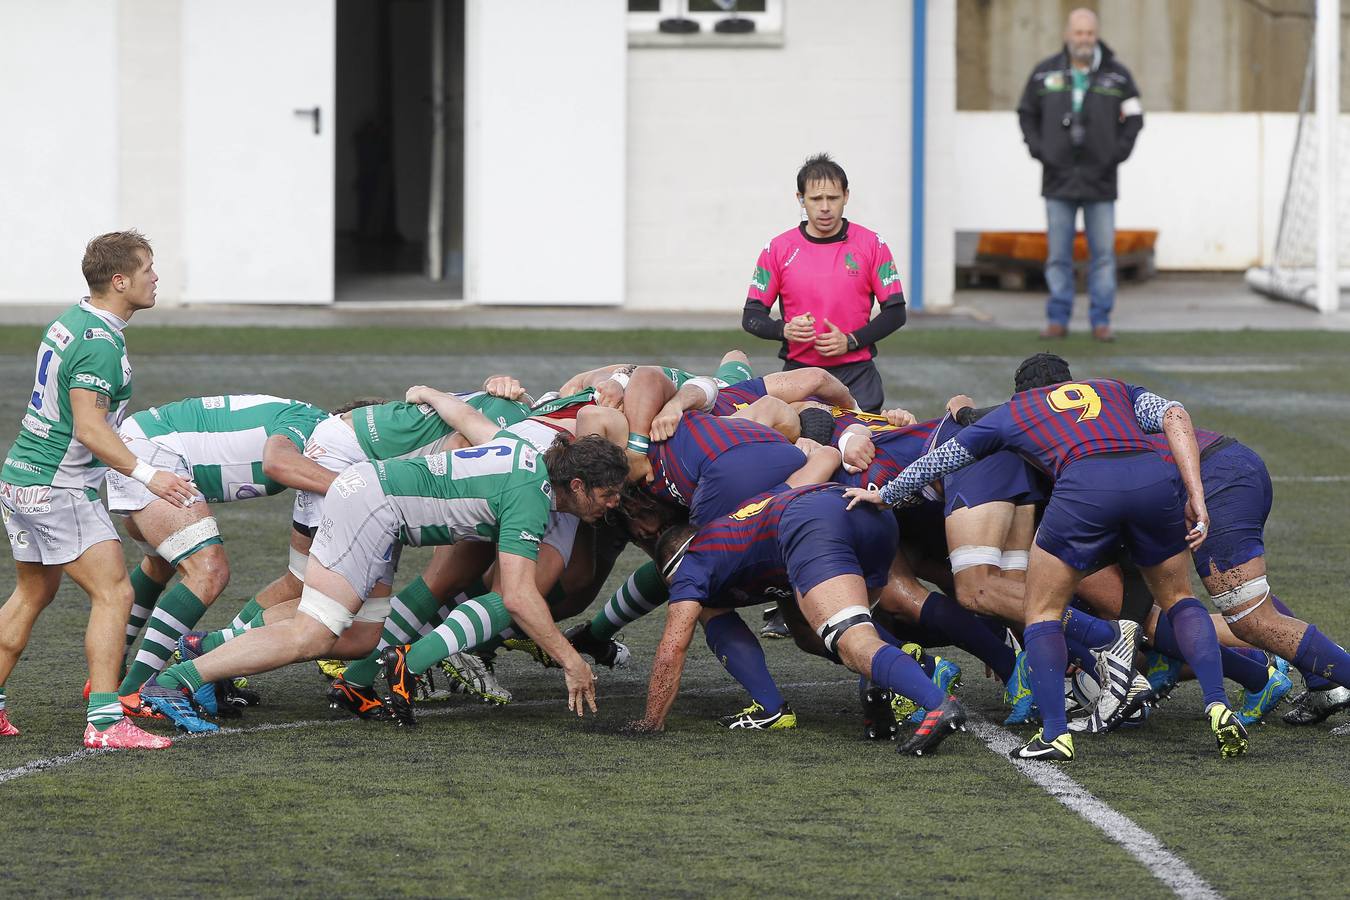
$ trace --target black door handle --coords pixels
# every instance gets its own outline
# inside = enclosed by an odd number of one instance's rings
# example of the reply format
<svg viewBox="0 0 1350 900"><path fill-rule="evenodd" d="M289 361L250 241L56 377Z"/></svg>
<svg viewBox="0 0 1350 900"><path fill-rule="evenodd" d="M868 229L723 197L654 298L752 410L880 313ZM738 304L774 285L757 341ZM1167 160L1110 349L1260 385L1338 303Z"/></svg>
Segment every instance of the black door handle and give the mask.
<svg viewBox="0 0 1350 900"><path fill-rule="evenodd" d="M311 116L313 121L314 134L319 136L320 132L321 114L320 107L316 106L312 108L303 108L294 110L294 114L298 116Z"/></svg>

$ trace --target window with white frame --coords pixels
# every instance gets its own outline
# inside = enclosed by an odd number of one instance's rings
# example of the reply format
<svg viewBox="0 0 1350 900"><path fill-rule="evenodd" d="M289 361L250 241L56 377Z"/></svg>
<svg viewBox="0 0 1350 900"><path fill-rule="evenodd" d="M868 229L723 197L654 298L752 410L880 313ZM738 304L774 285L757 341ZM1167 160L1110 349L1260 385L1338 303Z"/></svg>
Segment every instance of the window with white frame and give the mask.
<svg viewBox="0 0 1350 900"><path fill-rule="evenodd" d="M718 24L736 18L752 22L754 33L781 33L783 21L783 0L628 0L628 30L632 33L654 33L664 30L660 23L678 20L698 24L696 30L690 25L685 25L686 33L713 34L719 31Z"/></svg>

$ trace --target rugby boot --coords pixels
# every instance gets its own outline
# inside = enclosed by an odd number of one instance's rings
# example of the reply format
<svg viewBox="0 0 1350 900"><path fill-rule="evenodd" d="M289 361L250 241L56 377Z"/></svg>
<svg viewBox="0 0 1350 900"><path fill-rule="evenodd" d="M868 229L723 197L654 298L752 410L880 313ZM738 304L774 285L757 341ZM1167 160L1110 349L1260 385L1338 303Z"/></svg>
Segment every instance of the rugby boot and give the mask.
<svg viewBox="0 0 1350 900"><path fill-rule="evenodd" d="M1015 668L1005 687L1004 701L1011 706L1011 710L1003 725L1024 724L1034 720L1036 713L1031 687L1029 667L1025 651L1021 651L1017 654Z"/></svg>
<svg viewBox="0 0 1350 900"><path fill-rule="evenodd" d="M1274 665L1269 665L1268 670L1268 681L1261 691L1244 691L1241 707L1235 714L1240 722L1245 726L1260 723L1266 714L1275 708L1292 689L1292 681Z"/></svg>
<svg viewBox="0 0 1350 900"><path fill-rule="evenodd" d="M1283 715L1282 720L1288 725L1310 725L1319 723L1341 710L1350 709L1350 688L1337 686L1325 691L1306 691L1294 699L1292 708Z"/></svg>
<svg viewBox="0 0 1350 900"><path fill-rule="evenodd" d="M1138 624L1132 621L1120 620L1113 624L1117 632L1117 639L1106 647L1092 651L1096 664L1097 680L1101 687L1101 692L1096 706L1090 719L1096 720L1101 727L1093 730L1108 731L1113 730L1137 708L1125 711L1134 687L1135 668L1134 663L1137 642ZM1142 703L1143 699L1136 695L1135 702Z"/></svg>
<svg viewBox="0 0 1350 900"><path fill-rule="evenodd" d="M511 702L512 694L499 683L490 665L473 653L462 652L453 654L441 662L440 667L451 680L452 689L478 698L489 704L504 705Z"/></svg>
<svg viewBox="0 0 1350 900"><path fill-rule="evenodd" d="M182 661L194 660L203 654L202 643L208 632L202 631L189 631L178 638L176 650L178 659Z"/></svg>
<svg viewBox="0 0 1350 900"><path fill-rule="evenodd" d="M777 607L765 609L763 624L760 631L760 637L768 639L779 639L791 637L791 632L786 624L782 611Z"/></svg>
<svg viewBox="0 0 1350 900"><path fill-rule="evenodd" d="M86 748L136 749L163 749L173 745L170 738L152 734L139 728L124 716L110 727L102 731L97 730L92 723L87 725L82 742Z"/></svg>
<svg viewBox="0 0 1350 900"><path fill-rule="evenodd" d="M155 711L141 699L140 692L138 691L131 694L118 696L125 716L133 718L141 718L165 720L165 716Z"/></svg>
<svg viewBox="0 0 1350 900"><path fill-rule="evenodd" d="M1075 754L1072 735L1067 732L1048 742L1043 740L1043 730L1039 732L1025 744L1010 751L1009 755L1014 761L1029 760L1049 762L1068 762L1074 759Z"/></svg>
<svg viewBox="0 0 1350 900"><path fill-rule="evenodd" d="M177 728L190 733L206 733L218 731L218 726L201 718L188 696L181 690L162 687L156 681L152 680L142 686L140 692L141 700L153 710L171 720Z"/></svg>
<svg viewBox="0 0 1350 900"><path fill-rule="evenodd" d="M589 655L597 665L603 665L609 668L625 668L628 664L631 655L628 646L615 640L596 638L590 631L589 622L583 622L567 630L564 635L578 653Z"/></svg>
<svg viewBox="0 0 1350 900"><path fill-rule="evenodd" d="M261 697L259 693L247 688L248 680L241 677L220 682L221 690L218 695L222 709L226 705L239 708L261 706Z"/></svg>
<svg viewBox="0 0 1350 900"><path fill-rule="evenodd" d="M1236 714L1224 704L1215 702L1207 706L1206 713L1222 757L1230 758L1245 754L1249 745L1247 730Z"/></svg>
<svg viewBox="0 0 1350 900"><path fill-rule="evenodd" d="M345 661L333 659L317 659L315 662L321 673L325 678L331 681L342 676L345 671L346 665Z"/></svg>
<svg viewBox="0 0 1350 900"><path fill-rule="evenodd" d="M757 702L753 703L737 714L718 718L718 723L729 729L760 730L779 730L795 728L797 723L796 715L786 702L775 712L767 712L764 707Z"/></svg>
<svg viewBox="0 0 1350 900"><path fill-rule="evenodd" d="M1124 703L1116 709L1114 721L1103 720L1099 714L1099 707L1094 707L1089 716L1070 719L1067 727L1073 732L1100 733L1113 730L1120 727L1137 727L1145 723L1149 713L1149 701L1152 695L1147 679L1136 672L1133 678Z"/></svg>
<svg viewBox="0 0 1350 900"><path fill-rule="evenodd" d="M859 691L863 714L863 737L867 740L895 740L898 730L898 725L891 706L892 693L888 690L876 685L864 676L859 682Z"/></svg>
<svg viewBox="0 0 1350 900"><path fill-rule="evenodd" d="M380 667L391 691L384 699L398 726L413 727L417 725L413 706L416 687L415 678L407 667L406 654L411 645L395 645L387 648L380 654Z"/></svg>
<svg viewBox="0 0 1350 900"><path fill-rule="evenodd" d="M0 708L0 736L17 736L22 733L16 726L12 724L8 718L6 710Z"/></svg>
<svg viewBox="0 0 1350 900"><path fill-rule="evenodd" d="M1156 705L1164 701L1177 686L1183 666L1183 662L1162 654L1155 650L1150 650L1145 653L1145 674L1153 694L1152 703Z"/></svg>
<svg viewBox="0 0 1350 900"><path fill-rule="evenodd" d="M561 668L560 664L553 660L549 654L535 643L531 638L510 638L503 641L502 646L506 649L525 653L535 659L538 663L546 668Z"/></svg>
<svg viewBox="0 0 1350 900"><path fill-rule="evenodd" d="M934 672L932 678L933 682L945 696L958 689L960 685L961 669L954 661L938 656L934 656ZM917 707L907 716L901 717L897 709L897 721L907 721L911 724L918 725L922 723L928 711Z"/></svg>
<svg viewBox="0 0 1350 900"><path fill-rule="evenodd" d="M923 720L914 733L902 744L897 747L897 752L904 755L921 756L933 752L944 739L956 731L964 731L967 714L961 703L950 694L939 707L926 713Z"/></svg>
<svg viewBox="0 0 1350 900"><path fill-rule="evenodd" d="M327 693L330 708L344 710L363 720L389 720L390 713L372 687L366 687L350 684L341 678L337 678L331 683Z"/></svg>
<svg viewBox="0 0 1350 900"><path fill-rule="evenodd" d="M87 679L83 686L82 695L83 699L87 704L92 690L91 679Z"/></svg>

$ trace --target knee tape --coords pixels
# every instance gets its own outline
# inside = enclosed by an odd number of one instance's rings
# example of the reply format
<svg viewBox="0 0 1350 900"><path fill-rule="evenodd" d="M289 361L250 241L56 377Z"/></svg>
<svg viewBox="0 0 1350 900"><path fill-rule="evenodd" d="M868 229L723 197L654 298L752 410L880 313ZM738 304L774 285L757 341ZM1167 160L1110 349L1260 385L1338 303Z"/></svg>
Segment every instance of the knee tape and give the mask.
<svg viewBox="0 0 1350 900"><path fill-rule="evenodd" d="M292 547L289 548L288 567L288 571L300 581L304 581L309 555Z"/></svg>
<svg viewBox="0 0 1350 900"><path fill-rule="evenodd" d="M218 526L213 516L208 516L181 529L168 537L155 548L155 553L163 559L176 566L180 561L208 544L220 543Z"/></svg>
<svg viewBox="0 0 1350 900"><path fill-rule="evenodd" d="M870 612L866 606L850 606L833 615L817 629L817 633L821 638L830 652L838 654L837 644L840 639L847 630L857 625L872 625L872 618Z"/></svg>
<svg viewBox="0 0 1350 900"><path fill-rule="evenodd" d="M1000 548L992 546L970 545L962 545L952 550L949 555L952 572L956 574L970 568L983 565L1001 567L1003 553Z"/></svg>
<svg viewBox="0 0 1350 900"><path fill-rule="evenodd" d="M340 637L350 626L356 615L336 600L306 584L303 589L298 611L311 617L330 630L335 636Z"/></svg>
<svg viewBox="0 0 1350 900"><path fill-rule="evenodd" d="M382 597L380 598L369 598L363 604L360 610L353 617L353 621L364 622L382 623L390 616L392 609L392 597Z"/></svg>
<svg viewBox="0 0 1350 900"><path fill-rule="evenodd" d="M1000 568L1006 571L1026 571L1029 566L1029 551L1025 550L1005 550L1002 554Z"/></svg>
<svg viewBox="0 0 1350 900"><path fill-rule="evenodd" d="M1231 624L1239 621L1260 607L1271 594L1266 577L1262 576L1245 583L1231 590L1210 597L1226 621ZM1234 615L1230 615L1230 611L1253 600L1259 600L1252 607Z"/></svg>

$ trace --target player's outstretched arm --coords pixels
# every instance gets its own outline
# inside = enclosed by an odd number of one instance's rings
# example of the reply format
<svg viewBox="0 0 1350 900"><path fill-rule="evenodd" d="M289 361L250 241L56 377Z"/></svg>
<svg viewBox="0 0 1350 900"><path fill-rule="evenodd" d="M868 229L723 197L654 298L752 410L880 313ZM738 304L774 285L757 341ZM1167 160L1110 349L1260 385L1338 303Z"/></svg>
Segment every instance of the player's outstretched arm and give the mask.
<svg viewBox="0 0 1350 900"><path fill-rule="evenodd" d="M878 491L860 488L850 488L845 493L849 510L861 502L893 506L902 505L918 495L924 486L975 461L976 457L953 437L917 459Z"/></svg>
<svg viewBox="0 0 1350 900"><path fill-rule="evenodd" d="M1209 519L1205 503L1203 486L1199 468L1199 451L1192 423L1188 413L1179 405L1173 405L1166 409L1162 418L1162 428L1188 496L1186 511L1187 522L1190 527L1187 537L1188 546L1193 550L1200 546L1207 535Z"/></svg>
<svg viewBox="0 0 1350 900"><path fill-rule="evenodd" d="M432 407L446 424L461 434L472 444L477 445L491 440L499 432L500 428L478 410L454 396L423 385L417 385L409 388L405 398L406 402L418 404L424 403Z"/></svg>
<svg viewBox="0 0 1350 900"><path fill-rule="evenodd" d="M828 482L836 471L842 464L842 456L836 448L830 446L818 445L809 452L805 464L786 479L787 485L793 488Z"/></svg>
<svg viewBox="0 0 1350 900"><path fill-rule="evenodd" d="M628 380L637 368L636 364L611 364L574 375L557 390L561 396L570 396L588 388L600 389L602 384L612 381L621 396Z"/></svg>
<svg viewBox="0 0 1350 900"><path fill-rule="evenodd" d="M651 731L663 731L665 720L677 696L688 649L691 643L702 608L701 604L692 602L679 602L670 605L664 631L653 661L645 716L636 725L636 730Z"/></svg>
<svg viewBox="0 0 1350 900"><path fill-rule="evenodd" d="M337 474L306 457L290 438L282 434L272 434L264 444L262 463L263 472L266 477L290 488L307 491L320 495L325 494Z"/></svg>
<svg viewBox="0 0 1350 900"><path fill-rule="evenodd" d="M195 485L171 472L154 468L138 459L122 440L107 420L111 401L107 394L73 387L69 392L73 421L73 436L99 460L114 470L142 482L155 495L175 505L186 507L191 505L196 495Z"/></svg>
<svg viewBox="0 0 1350 900"><path fill-rule="evenodd" d="M847 387L837 377L820 367L808 367L796 370L771 373L764 376L765 389L768 394L792 404L813 397L827 404L849 410L857 408L855 399Z"/></svg>
<svg viewBox="0 0 1350 900"><path fill-rule="evenodd" d="M535 561L519 555L498 551L498 564L503 602L515 623L543 650L563 668L568 692L568 708L581 717L586 707L596 713L594 673L557 627L547 606L536 585Z"/></svg>
<svg viewBox="0 0 1350 900"><path fill-rule="evenodd" d="M639 366L631 376L625 392L624 410L629 432L642 437L649 436L653 419L677 393L675 386L660 368L652 366Z"/></svg>

